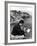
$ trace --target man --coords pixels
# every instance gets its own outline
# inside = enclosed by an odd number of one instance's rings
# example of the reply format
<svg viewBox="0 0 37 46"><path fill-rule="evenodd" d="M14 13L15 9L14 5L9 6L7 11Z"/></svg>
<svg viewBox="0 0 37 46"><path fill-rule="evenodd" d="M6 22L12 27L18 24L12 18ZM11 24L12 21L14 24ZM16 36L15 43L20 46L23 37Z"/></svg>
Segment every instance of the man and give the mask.
<svg viewBox="0 0 37 46"><path fill-rule="evenodd" d="M24 32L21 28L21 27L24 23L23 19L22 21L21 19L18 24L17 24L13 27L13 31L10 33L15 36L16 35L24 35Z"/></svg>

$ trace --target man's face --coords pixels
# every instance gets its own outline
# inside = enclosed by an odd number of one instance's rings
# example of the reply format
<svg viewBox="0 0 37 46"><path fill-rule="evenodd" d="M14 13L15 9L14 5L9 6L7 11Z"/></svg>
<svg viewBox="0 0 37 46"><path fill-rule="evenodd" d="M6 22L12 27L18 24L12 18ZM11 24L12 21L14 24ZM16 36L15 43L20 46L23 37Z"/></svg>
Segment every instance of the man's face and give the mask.
<svg viewBox="0 0 37 46"><path fill-rule="evenodd" d="M20 23L19 25L21 26L24 25Z"/></svg>

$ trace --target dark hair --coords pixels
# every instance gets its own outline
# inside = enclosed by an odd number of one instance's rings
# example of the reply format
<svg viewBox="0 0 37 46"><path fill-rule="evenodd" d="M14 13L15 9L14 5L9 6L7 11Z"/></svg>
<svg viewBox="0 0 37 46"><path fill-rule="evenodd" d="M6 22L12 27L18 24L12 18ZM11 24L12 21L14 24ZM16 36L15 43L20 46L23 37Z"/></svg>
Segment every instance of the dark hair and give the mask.
<svg viewBox="0 0 37 46"><path fill-rule="evenodd" d="M23 24L24 22L24 20L20 20L19 23Z"/></svg>

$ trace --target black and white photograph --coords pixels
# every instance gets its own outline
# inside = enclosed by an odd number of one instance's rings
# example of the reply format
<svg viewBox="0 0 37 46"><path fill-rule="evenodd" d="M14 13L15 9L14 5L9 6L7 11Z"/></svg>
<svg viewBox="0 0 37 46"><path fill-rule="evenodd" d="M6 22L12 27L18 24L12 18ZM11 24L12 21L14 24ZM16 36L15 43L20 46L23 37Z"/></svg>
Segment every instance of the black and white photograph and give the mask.
<svg viewBox="0 0 37 46"><path fill-rule="evenodd" d="M5 29L7 29L6 33L7 31L6 35L7 34L6 36L8 40L5 42L9 43L13 43L11 44L18 43L34 43L35 41L35 31L36 33L35 26L35 15L36 17L35 10L35 3L29 3L23 2L25 3L21 2L6 2L6 14L7 12L6 16L9 18L6 18L7 22L6 21L7 25L5 26L9 27Z"/></svg>
<svg viewBox="0 0 37 46"><path fill-rule="evenodd" d="M23 11L11 10L10 13L10 31L11 35L10 36L10 40L23 39L31 39L32 37L32 15L29 15L31 14L24 11L23 13Z"/></svg>

